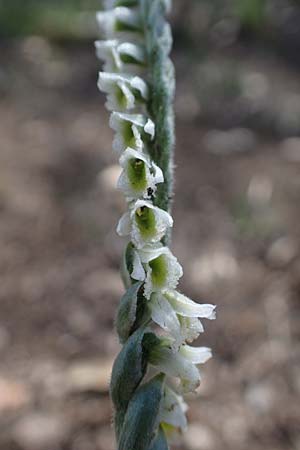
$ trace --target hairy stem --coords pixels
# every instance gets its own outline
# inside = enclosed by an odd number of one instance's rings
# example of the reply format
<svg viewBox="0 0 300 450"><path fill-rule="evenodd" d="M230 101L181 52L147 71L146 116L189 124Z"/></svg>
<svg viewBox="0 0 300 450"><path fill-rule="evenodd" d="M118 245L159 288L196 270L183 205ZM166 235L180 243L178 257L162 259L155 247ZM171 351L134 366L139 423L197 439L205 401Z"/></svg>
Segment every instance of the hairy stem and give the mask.
<svg viewBox="0 0 300 450"><path fill-rule="evenodd" d="M158 186L156 197L154 203L159 207L167 211L171 210L171 201L173 194L173 163L174 143L175 139L174 134L174 120L173 105L175 82L174 70L173 65L169 58L172 41L170 29L164 18L164 7L162 2L151 0L144 0L144 26L146 43L148 56L149 78L151 89L151 97L148 106L148 112L155 124L156 133L154 141L150 144L149 151L150 155L156 164L162 169L164 176L164 182Z"/></svg>

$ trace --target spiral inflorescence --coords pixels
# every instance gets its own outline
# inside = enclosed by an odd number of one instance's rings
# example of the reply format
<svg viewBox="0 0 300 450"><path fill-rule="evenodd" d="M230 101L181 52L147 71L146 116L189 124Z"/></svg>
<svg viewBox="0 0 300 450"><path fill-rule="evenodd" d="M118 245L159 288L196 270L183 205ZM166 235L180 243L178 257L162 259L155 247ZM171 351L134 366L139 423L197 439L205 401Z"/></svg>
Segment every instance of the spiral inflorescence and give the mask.
<svg viewBox="0 0 300 450"><path fill-rule="evenodd" d="M103 71L99 73L98 85L100 90L107 94L106 108L111 111L110 126L115 132L113 147L118 156L122 170L117 186L125 195L128 208L117 225L117 233L129 239L122 266L123 279L127 290L120 302L116 323L117 332L123 347L114 364L111 382L111 395L115 412L114 419L119 450L161 450L167 448L167 441L186 428L187 423L185 414L187 407L182 397L183 393L195 391L200 383L200 374L197 365L210 359L211 351L206 347L193 347L188 345L204 331L200 318L215 319L215 306L208 304L197 304L175 289L183 272L180 264L167 245L173 223L170 213L173 173L172 150L174 141L172 104L174 88L174 78L173 67L168 55L171 47L171 35L169 26L165 20L165 14L170 8L170 2L163 0L107 0L106 9L97 14L98 23L105 39L95 43L97 56L104 61Z"/></svg>

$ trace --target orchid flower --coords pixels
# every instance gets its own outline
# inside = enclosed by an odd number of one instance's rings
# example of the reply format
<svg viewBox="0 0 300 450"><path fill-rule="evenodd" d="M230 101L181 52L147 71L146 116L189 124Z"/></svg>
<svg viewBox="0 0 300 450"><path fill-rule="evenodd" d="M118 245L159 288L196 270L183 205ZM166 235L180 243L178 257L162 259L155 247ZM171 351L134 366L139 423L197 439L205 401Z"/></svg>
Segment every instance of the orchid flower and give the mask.
<svg viewBox="0 0 300 450"><path fill-rule="evenodd" d="M110 118L110 126L116 133L113 143L113 149L120 155L127 147L132 148L142 152L144 148L144 142L148 140L153 140L155 133L155 127L152 120L141 114L128 114L113 112Z"/></svg>

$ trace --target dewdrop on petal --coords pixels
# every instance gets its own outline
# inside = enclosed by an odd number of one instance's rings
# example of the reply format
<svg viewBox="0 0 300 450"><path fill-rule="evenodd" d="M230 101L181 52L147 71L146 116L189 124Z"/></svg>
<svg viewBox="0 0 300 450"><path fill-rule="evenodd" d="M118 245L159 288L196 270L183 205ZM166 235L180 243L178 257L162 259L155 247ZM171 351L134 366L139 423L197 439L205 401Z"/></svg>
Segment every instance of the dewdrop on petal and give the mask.
<svg viewBox="0 0 300 450"><path fill-rule="evenodd" d="M113 148L119 155L128 147L141 151L144 149L144 139L153 140L155 132L155 127L152 120L141 114L129 114L116 112L112 112L110 119L110 126L116 133L113 142Z"/></svg>
<svg viewBox="0 0 300 450"><path fill-rule="evenodd" d="M136 248L141 249L147 245L154 244L160 241L169 228L173 226L173 219L167 212L157 207L153 206L153 204L148 201L142 200L137 200L128 212L121 219L117 228L118 235L125 236L130 235L132 241Z"/></svg>

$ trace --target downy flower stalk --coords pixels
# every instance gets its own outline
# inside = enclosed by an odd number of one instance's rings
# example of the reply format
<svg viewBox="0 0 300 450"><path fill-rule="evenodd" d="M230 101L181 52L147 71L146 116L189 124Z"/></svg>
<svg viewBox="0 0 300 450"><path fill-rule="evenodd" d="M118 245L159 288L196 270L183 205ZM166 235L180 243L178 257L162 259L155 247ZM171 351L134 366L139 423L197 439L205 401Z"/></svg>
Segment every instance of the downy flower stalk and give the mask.
<svg viewBox="0 0 300 450"><path fill-rule="evenodd" d="M106 107L111 113L109 125L115 132L113 148L118 157L122 172L116 186L123 192L129 208L118 221L117 233L128 238L129 242L125 251L122 272L127 291L121 300L117 316L116 327L123 347L114 364L111 381L111 394L115 411L114 419L118 450L167 450L169 440L187 428L186 412L187 408L181 394L195 391L200 383L200 374L197 365L205 363L211 356L210 348L188 345L204 331L201 319L215 319L215 306L208 304L198 304L176 290L179 280L183 274L182 267L168 246L173 220L170 214L170 199L172 195L174 130L172 105L174 90L174 71L169 56L172 40L169 26L163 17L170 10L171 2L167 0L106 0L105 9L96 15L103 38L95 43L97 56L104 62L103 69L99 74L98 88L107 95ZM150 367L152 376L148 382L144 381Z"/></svg>

